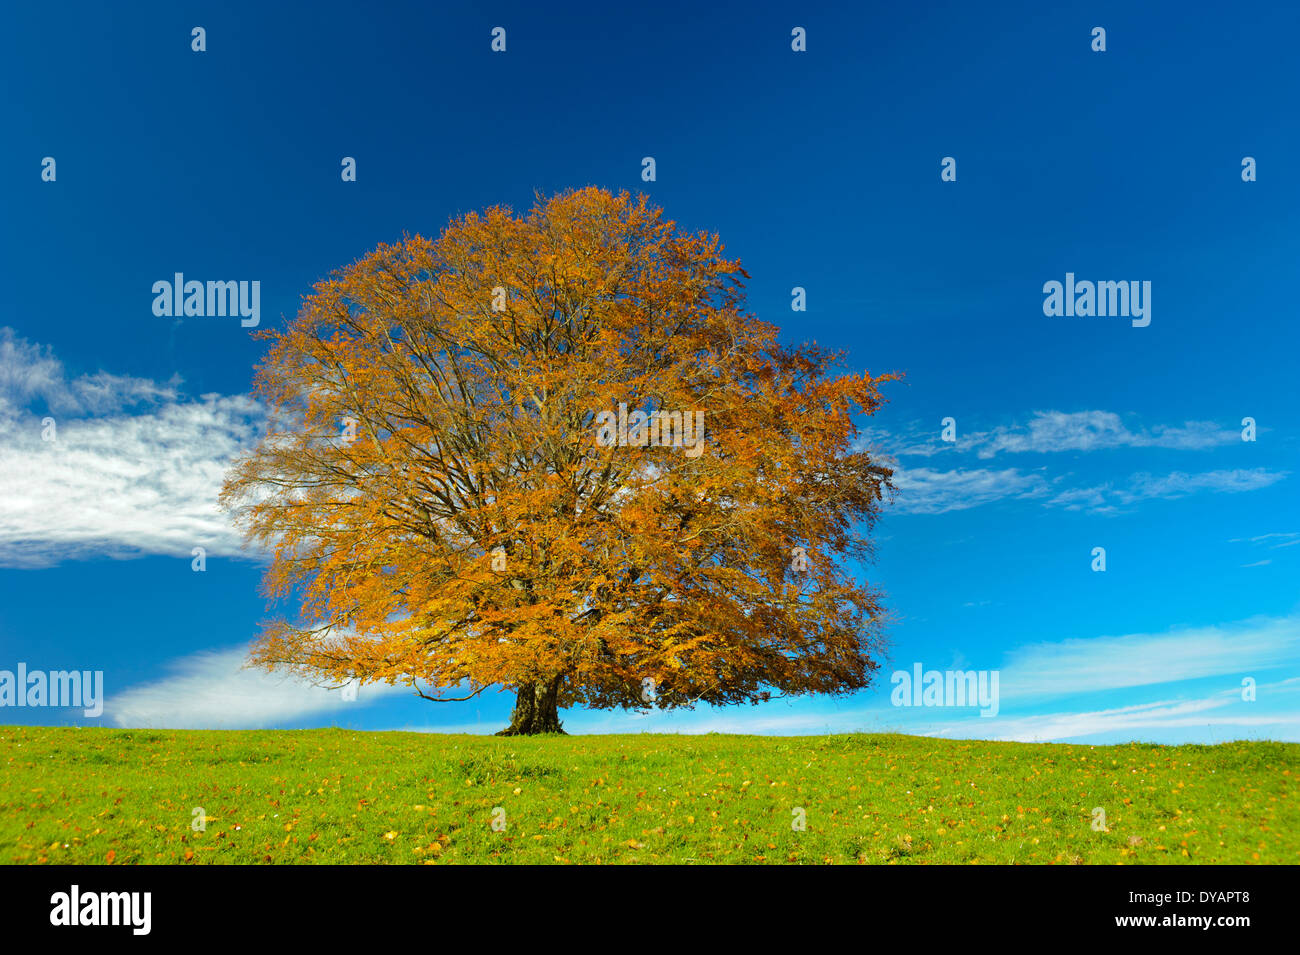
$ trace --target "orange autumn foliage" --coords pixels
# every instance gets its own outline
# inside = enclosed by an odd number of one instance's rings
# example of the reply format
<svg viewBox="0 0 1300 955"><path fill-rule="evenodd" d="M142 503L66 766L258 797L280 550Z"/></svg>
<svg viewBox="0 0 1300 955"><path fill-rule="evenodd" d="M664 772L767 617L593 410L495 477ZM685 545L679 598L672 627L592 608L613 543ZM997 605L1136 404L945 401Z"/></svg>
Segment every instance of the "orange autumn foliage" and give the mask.
<svg viewBox="0 0 1300 955"><path fill-rule="evenodd" d="M559 706L675 706L762 700L776 693L846 693L869 684L882 634L878 595L854 577L892 473L855 449L859 420L879 408L882 377L832 373L840 358L815 346L782 347L775 328L744 311L743 269L723 256L718 237L684 232L641 198L589 187L540 200L526 216L498 207L453 221L435 241L418 236L378 249L319 284L284 330L263 332L272 347L257 372L256 391L270 411L267 435L230 472L221 496L250 540L271 550L268 592L300 603L298 621L273 624L253 647L253 664L291 669L320 681L407 682L430 699L465 698L490 687L556 686ZM674 446L602 446L594 415L627 408L703 411L704 451Z"/></svg>

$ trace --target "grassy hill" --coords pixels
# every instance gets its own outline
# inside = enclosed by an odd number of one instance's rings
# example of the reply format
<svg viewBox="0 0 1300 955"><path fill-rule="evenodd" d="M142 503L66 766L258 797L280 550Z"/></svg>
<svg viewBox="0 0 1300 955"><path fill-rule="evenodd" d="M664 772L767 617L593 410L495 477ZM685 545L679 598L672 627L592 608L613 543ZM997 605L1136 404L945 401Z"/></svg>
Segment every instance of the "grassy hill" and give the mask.
<svg viewBox="0 0 1300 955"><path fill-rule="evenodd" d="M149 731L0 727L0 862L9 863L513 863L724 862L745 863L1300 863L1300 745L1260 742L1168 747L1139 744L1102 747L957 741L895 735L793 737L628 735L504 739L462 736L346 731ZM206 832L191 829L198 807L206 814ZM1097 806L1105 812L1106 832L1092 828ZM791 828L799 809L807 820L804 832Z"/></svg>

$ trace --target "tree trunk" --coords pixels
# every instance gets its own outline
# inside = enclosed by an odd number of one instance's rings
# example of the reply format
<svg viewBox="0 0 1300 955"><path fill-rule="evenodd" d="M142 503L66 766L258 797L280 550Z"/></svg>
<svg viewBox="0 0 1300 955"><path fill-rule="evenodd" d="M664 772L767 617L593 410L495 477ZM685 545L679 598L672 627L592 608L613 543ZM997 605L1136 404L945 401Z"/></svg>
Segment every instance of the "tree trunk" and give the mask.
<svg viewBox="0 0 1300 955"><path fill-rule="evenodd" d="M548 733L564 734L558 715L557 700L559 687L563 677L558 676L549 681L521 685L518 689L516 703L509 726L496 734L500 736L533 735Z"/></svg>

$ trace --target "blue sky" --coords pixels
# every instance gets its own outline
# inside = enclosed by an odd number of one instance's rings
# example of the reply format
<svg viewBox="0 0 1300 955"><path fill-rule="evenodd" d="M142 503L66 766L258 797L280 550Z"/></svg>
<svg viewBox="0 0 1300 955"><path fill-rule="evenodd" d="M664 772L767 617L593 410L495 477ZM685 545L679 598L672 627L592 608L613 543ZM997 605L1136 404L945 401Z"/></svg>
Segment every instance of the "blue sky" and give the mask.
<svg viewBox="0 0 1300 955"><path fill-rule="evenodd" d="M262 325L278 325L317 279L404 232L434 234L454 215L498 202L526 208L535 193L591 184L646 192L684 227L716 231L750 273L749 305L788 337L845 349L851 367L906 372L864 440L897 461L899 493L879 527L879 559L862 574L888 594L891 648L880 687L853 696L668 714L564 713L568 730L807 733L878 730L1029 740L1210 742L1242 737L1300 740L1300 444L1297 427L1300 159L1293 46L1300 10L1177 4L946 4L837 10L797 4L495 5L147 4L10 6L0 33L3 281L0 285L0 668L104 670L108 701L98 721L65 709L4 709L0 722L168 726L321 726L492 731L503 726L513 698L492 692L470 704L431 705L402 689L362 688L357 700L238 668L244 647L268 616L256 555L244 552L212 501L226 462L254 436L260 410L247 394L261 346L235 318L157 318L151 284L173 276L261 281ZM923 668L998 670L1001 698L996 718L971 707L893 707L889 674ZM1044 282L1081 279L1151 281L1151 322L1043 315ZM791 287L807 289L807 312L791 312ZM191 572L193 546L208 548L207 571ZM343 156L356 157L357 182L340 181ZM792 27L807 28L807 52L791 51ZM506 52L489 50L494 26L506 28ZM207 51L191 51L192 27L206 28ZM656 158L657 181L641 181L642 157ZM939 440L944 417L956 419L957 441ZM956 158L957 181L940 181L945 156ZM1106 28L1106 52L1091 50L1093 27ZM56 419L57 441L40 440L44 417ZM56 159L56 181L41 181L42 158ZM1256 419L1257 441L1242 441L1242 418ZM1092 571L1093 547L1106 548L1106 572ZM1241 179L1245 156L1256 158L1257 182Z"/></svg>

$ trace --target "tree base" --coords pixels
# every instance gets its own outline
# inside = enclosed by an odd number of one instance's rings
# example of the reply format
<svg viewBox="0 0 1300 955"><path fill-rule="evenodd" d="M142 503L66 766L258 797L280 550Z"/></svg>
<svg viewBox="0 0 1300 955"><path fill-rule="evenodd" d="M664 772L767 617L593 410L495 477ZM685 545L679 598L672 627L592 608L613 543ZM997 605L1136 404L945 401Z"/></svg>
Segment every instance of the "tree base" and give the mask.
<svg viewBox="0 0 1300 955"><path fill-rule="evenodd" d="M494 735L500 736L516 736L550 734L566 735L558 716L557 698L561 677L557 677L549 682L521 685L518 690L516 703L509 726Z"/></svg>

